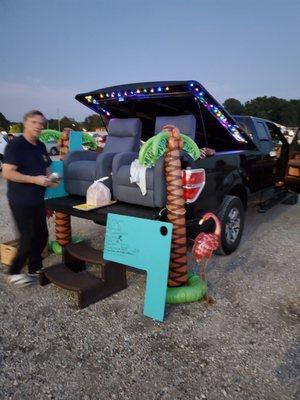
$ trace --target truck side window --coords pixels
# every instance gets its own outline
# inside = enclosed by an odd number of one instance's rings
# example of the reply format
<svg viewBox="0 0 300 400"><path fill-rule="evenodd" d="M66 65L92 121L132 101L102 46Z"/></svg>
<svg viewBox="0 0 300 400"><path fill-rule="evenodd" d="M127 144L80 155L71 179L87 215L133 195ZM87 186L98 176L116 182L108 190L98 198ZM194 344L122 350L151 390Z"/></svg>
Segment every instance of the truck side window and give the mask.
<svg viewBox="0 0 300 400"><path fill-rule="evenodd" d="M281 154L281 148L283 144L278 133L279 128L275 125L271 123L267 122L266 124L270 134L272 140L271 144L272 146L270 154L272 156L276 156L274 157L279 158Z"/></svg>
<svg viewBox="0 0 300 400"><path fill-rule="evenodd" d="M267 129L264 123L262 122L256 122L257 134L259 140L264 141L268 141L270 140Z"/></svg>

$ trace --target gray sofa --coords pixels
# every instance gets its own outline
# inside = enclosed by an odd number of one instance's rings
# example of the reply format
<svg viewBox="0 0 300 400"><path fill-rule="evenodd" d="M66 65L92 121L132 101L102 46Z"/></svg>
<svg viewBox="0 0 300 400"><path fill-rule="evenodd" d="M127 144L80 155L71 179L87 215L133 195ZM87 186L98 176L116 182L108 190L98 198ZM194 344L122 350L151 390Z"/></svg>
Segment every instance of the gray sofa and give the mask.
<svg viewBox="0 0 300 400"><path fill-rule="evenodd" d="M64 160L64 174L65 188L68 193L72 195L85 196L88 188L94 181L108 175L109 179L103 182L112 190L112 181L111 176L113 159L118 153L125 152L138 152L140 147L141 131L141 121L137 118L132 118L124 119L114 118L109 121L108 128L108 134L105 146L102 153L98 153L90 151L74 151L67 154Z"/></svg>
<svg viewBox="0 0 300 400"><path fill-rule="evenodd" d="M166 188L164 172L164 161L163 157L160 158L155 166L146 170L146 184L147 192L144 197L136 183L130 183L130 168L131 162L138 158L138 153L132 152L129 153L121 153L116 155L113 161L113 188L114 198L120 201L145 206L163 208L166 204ZM193 139L195 138L196 120L193 115L183 115L181 116L165 116L156 118L155 130L155 134L159 133L165 124L171 124L177 126L181 132L186 134Z"/></svg>

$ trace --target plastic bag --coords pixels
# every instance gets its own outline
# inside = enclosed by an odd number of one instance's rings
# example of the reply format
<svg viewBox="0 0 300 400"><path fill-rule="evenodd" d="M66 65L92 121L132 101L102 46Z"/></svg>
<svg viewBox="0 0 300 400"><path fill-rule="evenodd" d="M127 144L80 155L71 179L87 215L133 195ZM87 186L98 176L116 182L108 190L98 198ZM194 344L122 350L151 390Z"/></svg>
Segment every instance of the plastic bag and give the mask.
<svg viewBox="0 0 300 400"><path fill-rule="evenodd" d="M111 201L111 193L109 189L106 185L101 182L109 178L107 176L96 181L88 188L87 193L87 201L86 201L88 205L99 206L103 206L108 205Z"/></svg>

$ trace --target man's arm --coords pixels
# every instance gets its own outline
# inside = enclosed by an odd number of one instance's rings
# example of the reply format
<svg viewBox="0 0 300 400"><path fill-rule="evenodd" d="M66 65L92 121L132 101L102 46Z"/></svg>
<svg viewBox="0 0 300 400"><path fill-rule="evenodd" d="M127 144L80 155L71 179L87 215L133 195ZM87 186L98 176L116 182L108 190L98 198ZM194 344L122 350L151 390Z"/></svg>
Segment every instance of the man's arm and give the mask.
<svg viewBox="0 0 300 400"><path fill-rule="evenodd" d="M17 167L16 165L4 163L2 172L3 178L14 182L21 183L25 183L34 184L42 186L47 187L51 185L51 181L45 176L42 175L38 176L32 176L23 174L17 171Z"/></svg>

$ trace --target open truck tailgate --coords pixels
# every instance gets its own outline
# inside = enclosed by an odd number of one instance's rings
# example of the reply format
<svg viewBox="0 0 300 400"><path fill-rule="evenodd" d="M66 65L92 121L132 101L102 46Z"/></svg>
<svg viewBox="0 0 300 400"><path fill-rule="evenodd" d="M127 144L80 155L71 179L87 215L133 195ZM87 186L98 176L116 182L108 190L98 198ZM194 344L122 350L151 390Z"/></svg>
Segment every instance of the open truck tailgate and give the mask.
<svg viewBox="0 0 300 400"><path fill-rule="evenodd" d="M109 206L96 209L88 211L81 211L72 207L76 205L82 204L84 200L82 197L72 196L67 196L63 197L48 199L45 203L47 208L51 210L65 213L69 215L91 220L101 225L106 225L107 214L112 213L154 220L158 220L160 217L160 209L128 204L123 202L118 202Z"/></svg>

